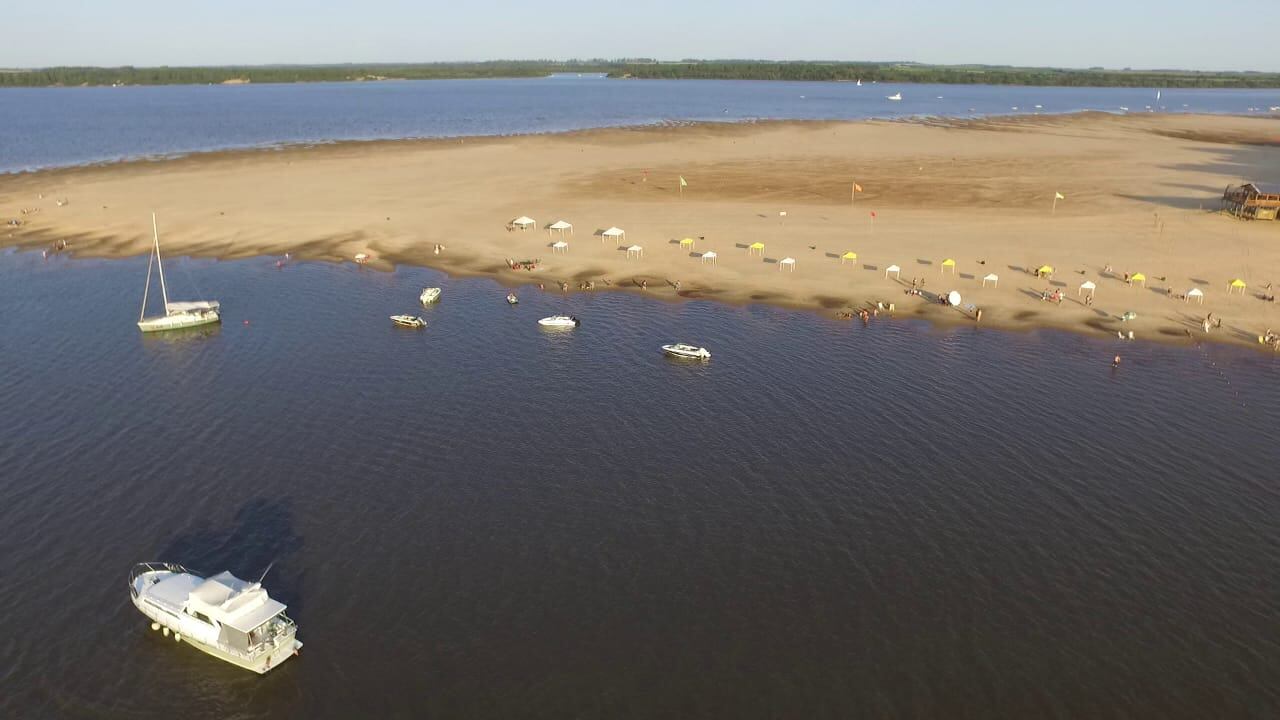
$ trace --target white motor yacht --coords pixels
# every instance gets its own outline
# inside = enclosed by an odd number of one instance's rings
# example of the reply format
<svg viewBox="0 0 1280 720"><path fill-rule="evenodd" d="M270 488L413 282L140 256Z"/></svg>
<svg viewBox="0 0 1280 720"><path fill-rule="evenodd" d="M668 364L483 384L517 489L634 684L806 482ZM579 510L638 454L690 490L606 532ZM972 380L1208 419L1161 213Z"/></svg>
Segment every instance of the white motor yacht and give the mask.
<svg viewBox="0 0 1280 720"><path fill-rule="evenodd" d="M152 332L192 327L219 322L220 318L218 301L191 301L171 302L168 297L158 239L158 232L155 215L153 212L153 248L149 263L140 318L137 324L141 332ZM153 264L157 270L166 314L147 318L145 315Z"/></svg>
<svg viewBox="0 0 1280 720"><path fill-rule="evenodd" d="M902 94L899 92L893 95L887 96L886 95L886 99L892 101L902 101Z"/></svg>
<svg viewBox="0 0 1280 720"><path fill-rule="evenodd" d="M518 297L513 292L506 295L506 301L511 305L515 305L519 303Z"/></svg>
<svg viewBox="0 0 1280 720"><path fill-rule="evenodd" d="M553 316L544 318L538 321L540 326L548 328L562 328L569 329L577 327L581 322L575 317L571 316Z"/></svg>
<svg viewBox="0 0 1280 720"><path fill-rule="evenodd" d="M421 317L406 315L393 315L389 317L396 325L413 328L420 328L425 327L426 323Z"/></svg>
<svg viewBox="0 0 1280 720"><path fill-rule="evenodd" d="M184 640L206 653L246 669L263 674L297 654L303 644L296 639L297 625L283 613L287 606L271 598L259 582L247 582L226 571L205 579L179 565L167 563L141 563L133 568L129 577L129 590L134 605L153 622L151 627L180 642Z"/></svg>
<svg viewBox="0 0 1280 720"><path fill-rule="evenodd" d="M437 302L441 295L441 288L435 287L431 287L427 288L424 288L420 296L420 301L423 305Z"/></svg>
<svg viewBox="0 0 1280 720"><path fill-rule="evenodd" d="M662 345L662 350L669 356L686 359L710 360L712 354L705 348L682 343Z"/></svg>

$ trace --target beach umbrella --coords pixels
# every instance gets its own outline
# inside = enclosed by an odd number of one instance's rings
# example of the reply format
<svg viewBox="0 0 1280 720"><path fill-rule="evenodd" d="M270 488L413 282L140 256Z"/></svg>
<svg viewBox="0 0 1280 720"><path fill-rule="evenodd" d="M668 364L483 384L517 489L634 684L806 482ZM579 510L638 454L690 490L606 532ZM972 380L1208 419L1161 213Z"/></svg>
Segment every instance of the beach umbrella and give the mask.
<svg viewBox="0 0 1280 720"><path fill-rule="evenodd" d="M840 257L842 265L847 261L856 261L857 257L858 257L856 253L852 251L848 251Z"/></svg>
<svg viewBox="0 0 1280 720"><path fill-rule="evenodd" d="M796 261L793 257L786 257L779 262L779 270L781 270L783 266L789 266L791 271L794 272Z"/></svg>
<svg viewBox="0 0 1280 720"><path fill-rule="evenodd" d="M896 275L900 280L900 273L901 269L898 265L894 264L887 267L885 273L886 279L891 272Z"/></svg>
<svg viewBox="0 0 1280 720"><path fill-rule="evenodd" d="M758 252L762 257L766 245L762 242L755 242L748 246L748 254L750 255L754 252Z"/></svg>
<svg viewBox="0 0 1280 720"><path fill-rule="evenodd" d="M1246 288L1246 283L1241 279L1237 278L1232 280L1229 285L1228 294L1234 290L1239 290L1240 294L1243 295Z"/></svg>
<svg viewBox="0 0 1280 720"><path fill-rule="evenodd" d="M982 285L984 288L986 284L989 280L996 287L998 288L998 275L994 273L990 273L982 278Z"/></svg>
<svg viewBox="0 0 1280 720"><path fill-rule="evenodd" d="M1084 290L1089 291L1091 296L1093 295L1096 289L1096 283L1090 281L1086 281L1080 285L1078 289L1078 296L1080 296Z"/></svg>
<svg viewBox="0 0 1280 720"><path fill-rule="evenodd" d="M948 302L951 306L955 307L959 307L962 300L961 296L958 292L953 290L949 292L948 296Z"/></svg>
<svg viewBox="0 0 1280 720"><path fill-rule="evenodd" d="M947 258L942 262L940 272L944 273L949 268L954 275L956 271L956 263L954 259Z"/></svg>
<svg viewBox="0 0 1280 720"><path fill-rule="evenodd" d="M1200 304L1203 304L1204 298L1204 294L1202 290L1198 288L1192 288L1187 292L1185 300L1189 301L1190 298L1195 297Z"/></svg>
<svg viewBox="0 0 1280 720"><path fill-rule="evenodd" d="M1051 266L1046 264L1037 269L1036 274L1038 276L1046 276L1050 275L1054 272L1054 268Z"/></svg>

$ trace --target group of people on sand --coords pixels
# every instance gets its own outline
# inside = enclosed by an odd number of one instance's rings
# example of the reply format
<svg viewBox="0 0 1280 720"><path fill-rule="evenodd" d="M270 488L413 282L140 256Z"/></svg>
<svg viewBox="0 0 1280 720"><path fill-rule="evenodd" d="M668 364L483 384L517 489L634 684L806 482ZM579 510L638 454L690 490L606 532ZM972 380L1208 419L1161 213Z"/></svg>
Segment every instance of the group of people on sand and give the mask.
<svg viewBox="0 0 1280 720"><path fill-rule="evenodd" d="M1062 290L1060 289L1051 290L1047 288L1042 291L1041 301L1054 302L1060 305L1063 303L1064 297Z"/></svg>
<svg viewBox="0 0 1280 720"><path fill-rule="evenodd" d="M1273 350L1280 351L1280 336L1268 328L1263 336L1259 336L1260 343L1272 348Z"/></svg>

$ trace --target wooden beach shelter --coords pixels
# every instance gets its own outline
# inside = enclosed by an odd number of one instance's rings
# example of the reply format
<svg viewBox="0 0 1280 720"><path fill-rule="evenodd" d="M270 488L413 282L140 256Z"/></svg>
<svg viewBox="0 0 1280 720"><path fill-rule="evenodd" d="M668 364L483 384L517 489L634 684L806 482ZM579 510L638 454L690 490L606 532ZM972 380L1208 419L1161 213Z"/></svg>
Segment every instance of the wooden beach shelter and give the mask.
<svg viewBox="0 0 1280 720"><path fill-rule="evenodd" d="M1097 286L1093 281L1086 281L1080 285L1078 289L1078 297L1085 291L1089 291L1091 298L1094 294Z"/></svg>
<svg viewBox="0 0 1280 720"><path fill-rule="evenodd" d="M1131 276L1131 281L1135 283L1141 283L1145 288L1146 276L1142 273L1136 273Z"/></svg>
<svg viewBox="0 0 1280 720"><path fill-rule="evenodd" d="M750 255L757 252L763 257L765 246L764 242L755 242L748 246L748 254Z"/></svg>
<svg viewBox="0 0 1280 720"><path fill-rule="evenodd" d="M643 248L638 245L632 245L626 249L626 255L629 260L633 255L638 258L643 256Z"/></svg>
<svg viewBox="0 0 1280 720"><path fill-rule="evenodd" d="M898 265L894 264L887 267L885 273L885 278L887 278L891 272L894 274L900 279L900 275L901 269Z"/></svg>
<svg viewBox="0 0 1280 720"><path fill-rule="evenodd" d="M1192 297L1196 298L1199 304L1203 304L1204 298L1204 294L1202 290L1198 288L1192 288L1187 293L1185 297L1185 301L1189 301Z"/></svg>
<svg viewBox="0 0 1280 720"><path fill-rule="evenodd" d="M559 220L548 226L548 233L559 232L562 236L566 230L572 235L573 233L573 227L571 223L563 220Z"/></svg>
<svg viewBox="0 0 1280 720"><path fill-rule="evenodd" d="M679 245L681 249L688 248L691 250L695 248L695 242L694 238L690 237L685 237L679 241Z"/></svg>
<svg viewBox="0 0 1280 720"><path fill-rule="evenodd" d="M701 255L701 262L705 263L709 261L713 264L716 264L718 256L716 252L712 251L707 251Z"/></svg>
<svg viewBox="0 0 1280 720"><path fill-rule="evenodd" d="M1258 183L1248 183L1238 186L1228 186L1224 192L1222 204L1224 210L1235 217L1245 219L1276 220L1280 214L1280 186L1265 186Z"/></svg>
<svg viewBox="0 0 1280 720"><path fill-rule="evenodd" d="M982 287L986 286L987 282L991 282L994 286L998 288L998 282L999 278L997 274L993 273L990 273L982 278Z"/></svg>
<svg viewBox="0 0 1280 720"><path fill-rule="evenodd" d="M569 245L566 241L558 241L552 244L553 252L567 252Z"/></svg>
<svg viewBox="0 0 1280 720"><path fill-rule="evenodd" d="M954 275L956 271L956 263L954 259L949 258L944 260L941 264L940 273L945 273L949 269Z"/></svg>
<svg viewBox="0 0 1280 720"><path fill-rule="evenodd" d="M846 261L856 261L858 256L855 252L851 251L846 251L840 258L842 266Z"/></svg>
<svg viewBox="0 0 1280 720"><path fill-rule="evenodd" d="M791 257L787 257L779 261L778 265L780 272L784 266L789 266L790 270L794 273L796 262L795 258Z"/></svg>
<svg viewBox="0 0 1280 720"><path fill-rule="evenodd" d="M615 226L616 227L611 227L601 233L602 243L605 238L612 238L617 243L624 239L625 239L625 231Z"/></svg>
<svg viewBox="0 0 1280 720"><path fill-rule="evenodd" d="M523 231L535 226L537 221L527 216L521 216L510 221L510 226Z"/></svg>
<svg viewBox="0 0 1280 720"><path fill-rule="evenodd" d="M1051 266L1046 264L1038 268L1035 273L1036 277L1048 277L1052 275L1055 269Z"/></svg>
<svg viewBox="0 0 1280 720"><path fill-rule="evenodd" d="M1229 285L1228 294L1235 290L1239 290L1240 294L1243 295L1247 286L1245 282L1241 279L1237 278L1232 280Z"/></svg>

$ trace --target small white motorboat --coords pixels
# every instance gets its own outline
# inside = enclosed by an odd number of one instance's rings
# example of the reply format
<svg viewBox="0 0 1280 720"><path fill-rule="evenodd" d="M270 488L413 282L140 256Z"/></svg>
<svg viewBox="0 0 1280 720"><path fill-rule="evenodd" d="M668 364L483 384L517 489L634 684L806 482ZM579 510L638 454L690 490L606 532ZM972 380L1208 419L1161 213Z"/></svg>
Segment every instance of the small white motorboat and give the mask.
<svg viewBox="0 0 1280 720"><path fill-rule="evenodd" d="M426 323L421 317L406 315L393 315L389 317L396 325L413 328L420 328L425 327Z"/></svg>
<svg viewBox="0 0 1280 720"><path fill-rule="evenodd" d="M506 297L506 301L511 305L515 305L519 303L518 297L513 293L509 293Z"/></svg>
<svg viewBox="0 0 1280 720"><path fill-rule="evenodd" d="M902 96L901 91L893 95L887 96L886 95L886 99L892 101L902 101Z"/></svg>
<svg viewBox="0 0 1280 720"><path fill-rule="evenodd" d="M437 287L431 287L427 288L424 288L420 295L420 302L425 305L436 302L438 301L441 295L441 289Z"/></svg>
<svg viewBox="0 0 1280 720"><path fill-rule="evenodd" d="M297 654L304 644L296 639L297 625L283 613L287 606L270 598L259 582L247 582L226 571L205 579L180 565L166 563L142 563L135 566L129 575L129 591L135 607L152 621L151 628L173 636L176 642L185 640L205 653L262 675Z"/></svg>
<svg viewBox="0 0 1280 720"><path fill-rule="evenodd" d="M552 316L540 319L538 323L541 327L551 328L570 329L575 328L581 323L576 317L570 316L564 316Z"/></svg>
<svg viewBox="0 0 1280 720"><path fill-rule="evenodd" d="M663 345L662 349L667 355L678 358L686 359L709 360L712 354L705 348L683 343L670 344Z"/></svg>

